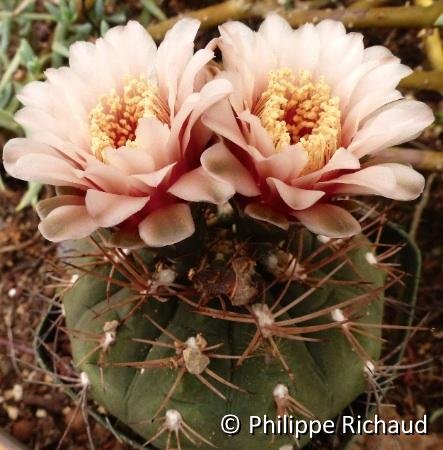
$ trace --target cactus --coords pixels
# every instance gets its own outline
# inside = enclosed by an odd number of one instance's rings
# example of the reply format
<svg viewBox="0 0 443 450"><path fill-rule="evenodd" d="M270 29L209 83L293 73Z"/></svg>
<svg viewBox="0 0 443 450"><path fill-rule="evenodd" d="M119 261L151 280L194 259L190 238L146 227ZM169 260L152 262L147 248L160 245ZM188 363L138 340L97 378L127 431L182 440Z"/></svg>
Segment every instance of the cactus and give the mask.
<svg viewBox="0 0 443 450"><path fill-rule="evenodd" d="M194 241L160 251L152 249L128 250L109 246L105 238L95 240L96 251L90 251L76 264L80 277L62 296L68 335L71 339L73 360L78 370L87 376L90 395L112 415L134 430L144 442L158 449L182 448L259 449L277 449L294 441L288 436L273 437L258 431L251 437L247 424L251 414L271 418L286 414L299 418L334 419L364 391L378 398L377 367L381 352L385 290L403 279L402 272L390 263L401 246L381 243L380 238L384 224L383 218L367 219L363 234L349 239L327 239L297 227L285 233L243 221L235 227L217 217L196 246ZM238 435L228 436L220 430L220 419L230 413L238 415L243 425ZM309 439L304 435L298 444L305 445Z"/></svg>

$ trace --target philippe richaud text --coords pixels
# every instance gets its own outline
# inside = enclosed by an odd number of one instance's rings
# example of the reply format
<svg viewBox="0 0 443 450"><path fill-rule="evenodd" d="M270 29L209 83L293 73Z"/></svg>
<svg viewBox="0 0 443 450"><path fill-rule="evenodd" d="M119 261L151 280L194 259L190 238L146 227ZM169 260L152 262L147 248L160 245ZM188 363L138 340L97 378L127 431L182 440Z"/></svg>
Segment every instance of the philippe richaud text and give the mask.
<svg viewBox="0 0 443 450"><path fill-rule="evenodd" d="M414 420L386 420L375 413L374 417L368 418L358 415L354 416L348 415L341 416L340 420L301 420L289 415L274 417L252 415L248 419L247 424L234 414L228 414L223 417L220 424L223 432L227 434L234 435L240 432L243 426L247 426L249 434L253 435L257 433L261 433L269 435L291 435L298 439L304 436L308 436L312 438L320 434L334 434L338 433L349 434L386 434L390 435L409 434L428 434L428 420L426 414L422 419Z"/></svg>

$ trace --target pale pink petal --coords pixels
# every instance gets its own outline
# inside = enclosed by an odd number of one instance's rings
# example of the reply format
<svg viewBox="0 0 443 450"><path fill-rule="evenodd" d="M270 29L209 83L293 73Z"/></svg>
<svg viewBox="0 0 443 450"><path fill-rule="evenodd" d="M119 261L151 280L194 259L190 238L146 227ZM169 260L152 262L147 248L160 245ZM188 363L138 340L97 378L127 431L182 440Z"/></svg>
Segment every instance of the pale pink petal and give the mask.
<svg viewBox="0 0 443 450"><path fill-rule="evenodd" d="M118 149L105 149L105 158L106 163L115 168L128 175L150 172L155 169L155 164L152 157L140 148L134 147L121 147Z"/></svg>
<svg viewBox="0 0 443 450"><path fill-rule="evenodd" d="M160 168L173 162L177 159L178 155L179 154L169 151L168 143L171 135L171 132L168 125L154 118L142 118L138 123L136 131L136 145L150 156L155 162L155 167Z"/></svg>
<svg viewBox="0 0 443 450"><path fill-rule="evenodd" d="M194 19L190 19L186 18L179 21L168 31L163 41L159 46L157 51L155 64L160 94L163 98L167 99L167 103L171 112L171 119L176 111L175 106L176 98L179 87L179 81L190 59L192 58L194 49L194 40L199 27L199 22Z"/></svg>
<svg viewBox="0 0 443 450"><path fill-rule="evenodd" d="M340 148L333 155L324 167L318 170L300 177L296 177L290 182L298 187L302 187L308 185L312 185L321 179L321 177L331 172L339 170L354 170L360 168L360 160L347 149Z"/></svg>
<svg viewBox="0 0 443 450"><path fill-rule="evenodd" d="M217 179L226 182L234 187L235 191L240 194L247 196L255 196L261 194L253 178L249 172L241 163L222 143L218 143L206 150L201 157L201 162L202 166L206 171Z"/></svg>
<svg viewBox="0 0 443 450"><path fill-rule="evenodd" d="M93 94L91 87L83 80L69 67L61 67L59 68L50 68L45 71L46 79L50 82L48 84L57 89L57 93L62 96L67 101L72 113L78 124L82 121L87 123L89 109L94 106L97 100ZM60 99L56 99L56 101L52 102L52 106L58 106L57 111L66 111L66 105L60 105ZM21 102L25 104L26 102Z"/></svg>
<svg viewBox="0 0 443 450"><path fill-rule="evenodd" d="M118 194L127 195L131 193L131 178L114 167L102 163L98 161L94 165L90 165L84 170L75 170L76 175L83 180L92 183L101 190Z"/></svg>
<svg viewBox="0 0 443 450"><path fill-rule="evenodd" d="M86 238L99 228L98 224L94 221L88 213L84 205L65 205L51 211L39 225L39 229L42 235L47 239L54 242L60 242L65 240Z"/></svg>
<svg viewBox="0 0 443 450"><path fill-rule="evenodd" d="M422 131L434 121L434 117L432 111L426 104L411 100L401 100L388 105L375 113L374 116L367 120L355 136L348 148L349 151L359 158L369 154L373 154L388 147L392 146L415 139Z"/></svg>
<svg viewBox="0 0 443 450"><path fill-rule="evenodd" d="M217 204L224 204L234 195L235 191L229 183L222 181L216 179L210 175L201 167L200 167L192 171L186 173L175 182L170 188L168 192L177 197L192 202L207 202Z"/></svg>
<svg viewBox="0 0 443 450"><path fill-rule="evenodd" d="M210 107L202 117L203 123L214 132L224 137L242 148L247 149L247 144L241 133L233 113L231 106L227 100L223 100Z"/></svg>
<svg viewBox="0 0 443 450"><path fill-rule="evenodd" d="M191 131L198 119L200 119L201 115L213 105L229 95L232 90L232 86L228 80L220 79L216 79L207 83L202 89L198 95L198 100L194 105L185 128L182 140L182 148L186 149L190 140L191 135Z"/></svg>
<svg viewBox="0 0 443 450"><path fill-rule="evenodd" d="M342 125L343 145L346 146L355 134L362 121L379 108L402 97L401 93L395 89L400 80L412 72L409 68L400 64L396 61L392 61L377 66L365 74L356 85L354 90L344 111L344 120ZM371 92L371 96L367 94L369 88Z"/></svg>
<svg viewBox="0 0 443 450"><path fill-rule="evenodd" d="M51 97L52 87L49 83L41 81L32 81L27 84L21 89L17 95L17 98L23 105L41 109L46 111L50 111L54 103Z"/></svg>
<svg viewBox="0 0 443 450"><path fill-rule="evenodd" d="M374 112L374 111L391 102L402 99L402 95L398 90L393 90L388 92L376 93L375 92L370 96L366 96L352 108L348 114L347 114L342 127L342 145L346 147L352 140L364 119Z"/></svg>
<svg viewBox="0 0 443 450"><path fill-rule="evenodd" d="M351 108L363 98L367 97L369 91L372 94L380 94L387 93L396 88L400 80L408 75L412 72L411 69L395 60L389 60L388 62L378 65L368 72L360 79L351 95L348 107L345 112L348 113Z"/></svg>
<svg viewBox="0 0 443 450"><path fill-rule="evenodd" d="M359 222L346 210L337 206L329 204L317 204L306 210L293 212L294 216L313 233L333 238L340 238L349 237L359 233L361 229Z"/></svg>
<svg viewBox="0 0 443 450"><path fill-rule="evenodd" d="M274 144L270 135L264 128L259 118L248 111L245 111L239 114L239 118L245 123L249 125L249 130L245 130L244 133L247 137L248 144L254 148L258 149L261 155L265 157L268 157L276 153Z"/></svg>
<svg viewBox="0 0 443 450"><path fill-rule="evenodd" d="M335 39L328 37L326 42L321 45L321 52L316 70L317 76L323 76L328 83L332 86L341 80L355 67L360 65L363 60L363 53L364 49L363 42L363 35L359 33L349 33L341 36ZM340 64L337 64L337 59L340 59ZM337 24L340 22L334 22Z"/></svg>
<svg viewBox="0 0 443 450"><path fill-rule="evenodd" d="M364 76L381 62L377 60L364 61L364 62L353 68L347 73L343 75L342 79L337 81L331 88L331 94L340 98L339 104L340 111L344 114L351 98L351 95L355 88L355 87Z"/></svg>
<svg viewBox="0 0 443 450"><path fill-rule="evenodd" d="M177 99L177 105L178 109L185 100L195 89L195 80L199 71L201 71L208 62L213 58L214 54L213 52L207 49L201 49L195 53L195 54L190 60L183 72L178 86Z"/></svg>
<svg viewBox="0 0 443 450"><path fill-rule="evenodd" d="M257 170L263 178L273 177L285 181L293 179L299 176L308 161L308 156L306 151L300 145L294 145L284 148L279 152L272 155L265 159L256 162L256 166Z"/></svg>
<svg viewBox="0 0 443 450"><path fill-rule="evenodd" d="M343 193L361 195L377 194L389 197L389 195L386 195L394 192L396 187L396 180L394 175L390 169L381 165L376 165L374 166L367 167L353 173L343 175L325 182L320 182L315 185L316 188L321 189L328 190L328 187L332 187L334 193ZM334 187L337 183L339 186Z"/></svg>
<svg viewBox="0 0 443 450"><path fill-rule="evenodd" d="M130 21L124 26L115 26L105 33L104 39L111 44L120 61L120 66L123 70L122 75L137 77L144 76L148 79L152 77L154 69L154 63L157 47L154 41L141 24L136 21Z"/></svg>
<svg viewBox="0 0 443 450"><path fill-rule="evenodd" d="M71 45L69 49L69 66L80 78L90 83L93 90L97 93L107 93L114 87L115 81L111 72L107 68L104 61L98 59L96 46L92 43L79 41ZM94 68L93 72L90 68Z"/></svg>
<svg viewBox="0 0 443 450"><path fill-rule="evenodd" d="M331 42L339 39L346 34L346 29L342 22L330 19L326 19L319 22L316 26L316 30L318 34L321 44L327 46Z"/></svg>
<svg viewBox="0 0 443 450"><path fill-rule="evenodd" d="M423 191L425 183L423 175L416 171L411 167L403 164L395 163L385 163L379 165L391 170L396 180L396 186L392 193L383 193L384 196L397 200L405 200L407 201L416 199Z"/></svg>
<svg viewBox="0 0 443 450"><path fill-rule="evenodd" d="M318 31L314 25L310 24L305 24L297 29L294 33L295 38L294 42L294 46L292 50L294 56L293 65L290 67L297 75L300 70L314 71L318 63L320 52L320 39Z"/></svg>
<svg viewBox="0 0 443 450"><path fill-rule="evenodd" d="M77 171L68 161L56 156L34 153L36 154L27 154L18 159L14 166L13 173L15 177L28 181L37 181L41 183L57 186L69 186L83 189L91 184L77 175Z"/></svg>
<svg viewBox="0 0 443 450"><path fill-rule="evenodd" d="M87 191L85 201L86 208L89 214L100 227L111 227L119 224L142 209L146 204L150 197L135 197L113 194L91 189Z"/></svg>
<svg viewBox="0 0 443 450"><path fill-rule="evenodd" d="M138 180L142 182L149 187L154 188L158 186L168 177L176 163L171 164L166 166L158 170L149 173L132 175L131 178Z"/></svg>
<svg viewBox="0 0 443 450"><path fill-rule="evenodd" d="M282 67L290 67L290 63L294 57L294 53L293 46L295 37L294 35L294 31L287 21L277 14L271 12L265 19L260 26L258 32L268 44L278 65Z"/></svg>
<svg viewBox="0 0 443 450"><path fill-rule="evenodd" d="M181 203L171 205L155 211L151 214L139 224L139 230L140 236L147 245L151 247L161 247L177 243L191 236L195 231L195 227L190 208L188 205Z"/></svg>
<svg viewBox="0 0 443 450"><path fill-rule="evenodd" d="M244 212L249 216L255 219L267 222L285 230L289 229L289 223L285 216L276 211L269 206L265 204L259 203L249 203L245 208Z"/></svg>
<svg viewBox="0 0 443 450"><path fill-rule="evenodd" d="M20 159L26 155L35 154L42 154L57 157L59 156L56 150L45 144L31 139L21 138L15 138L8 141L3 148L3 163L6 171L11 175L18 178L18 177L15 173L15 166Z"/></svg>
<svg viewBox="0 0 443 450"><path fill-rule="evenodd" d="M219 27L220 37L218 44L222 52L224 66L226 70L238 73L242 81L242 88L245 102L250 108L252 106L266 85L269 71L276 66L276 59L272 53L269 45L263 36L256 34L248 27L242 23L238 22L228 22ZM256 63L260 60L260 64Z"/></svg>
<svg viewBox="0 0 443 450"><path fill-rule="evenodd" d="M325 194L325 192L317 190L308 190L295 187L289 185L276 178L268 178L267 183L275 189L284 202L293 210L303 210L310 207L319 201Z"/></svg>
<svg viewBox="0 0 443 450"><path fill-rule="evenodd" d="M85 200L84 196L74 195L58 195L53 197L39 201L36 206L36 210L39 217L42 220L48 216L51 211L62 206L67 205L85 205Z"/></svg>

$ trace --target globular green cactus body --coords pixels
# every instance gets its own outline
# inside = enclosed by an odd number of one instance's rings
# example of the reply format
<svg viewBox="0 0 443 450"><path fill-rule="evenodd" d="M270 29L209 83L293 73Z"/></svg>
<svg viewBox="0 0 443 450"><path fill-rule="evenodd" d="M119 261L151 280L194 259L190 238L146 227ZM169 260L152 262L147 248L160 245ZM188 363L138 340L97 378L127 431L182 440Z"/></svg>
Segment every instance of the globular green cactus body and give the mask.
<svg viewBox="0 0 443 450"><path fill-rule="evenodd" d="M74 360L89 377L91 394L99 404L146 440L150 440L159 430L166 410L177 410L186 424L205 439L194 438L202 449L210 448L209 443L223 450L241 449L246 450L277 449L286 444L295 444L290 436L273 438L258 431L252 437L248 431L249 416L256 415L276 419L277 407L273 392L278 383L288 387L289 395L319 419L333 419L358 396L366 390L365 364L338 326L305 335L318 341L289 340L281 336L272 336L280 354L274 351L265 337L261 344L238 365L238 359L209 356L208 368L220 378L238 387L241 391L210 376L204 371L196 375L185 369L170 398L159 412L160 406L176 381L181 368L166 364L162 367L130 368L130 363L165 360L177 356L178 351L170 347L175 336L181 342L201 334L209 347L224 344L212 354L236 356L243 354L257 330L255 323L243 323L203 314L179 298L162 299L148 298L133 314L134 302L123 303L135 294L130 289L113 286L110 292L106 282L93 275L83 275L63 298L68 330L75 330L71 337ZM249 313L251 304L264 302L270 307L283 291L280 305L286 305L323 279L340 264L344 264L329 280L292 308L280 315L278 321L315 313L313 318L298 325L302 327L332 323L331 314L335 305L362 296L358 311L353 321L361 323L381 324L383 311L383 295L381 289L385 283L386 274L366 257L373 252L370 242L361 235L349 241L342 257L333 259L334 252L340 251L331 246L322 251L323 258L332 257L331 261L310 274L311 283L296 278L288 284L283 280L266 289L273 277L261 262L256 265L255 272L260 279L264 295L257 294L250 305L237 308L228 305L227 309ZM84 338L88 335L102 335L105 323L118 320L115 340L105 351L90 352L97 344ZM240 433L229 437L220 430L220 420L226 414L237 414L243 423ZM358 335L360 345L371 359L378 360L381 348L380 340ZM321 245L315 236L305 233L302 255L312 255ZM167 430L151 443L157 449L167 448ZM181 433L181 449L197 448ZM223 312L216 299L206 305ZM203 383L200 377L206 379L221 395ZM381 332L376 327L370 331L376 338ZM106 275L111 267L101 267L100 272ZM205 366L205 355L195 360ZM153 341L165 345L142 342L133 339ZM279 354L290 369L285 369ZM321 315L314 316L316 311L326 311ZM303 437L301 444L305 444L309 438ZM295 411L294 417L304 417ZM184 270L181 278L187 278Z"/></svg>

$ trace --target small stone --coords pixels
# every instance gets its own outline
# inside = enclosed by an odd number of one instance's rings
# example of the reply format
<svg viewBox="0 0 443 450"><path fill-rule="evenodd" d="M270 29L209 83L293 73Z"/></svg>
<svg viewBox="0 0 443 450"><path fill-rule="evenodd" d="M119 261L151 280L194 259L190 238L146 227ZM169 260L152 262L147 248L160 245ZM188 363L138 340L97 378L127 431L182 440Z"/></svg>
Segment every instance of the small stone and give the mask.
<svg viewBox="0 0 443 450"><path fill-rule="evenodd" d="M23 396L23 389L21 385L15 384L12 389L7 389L9 390L4 391L4 398L7 400L12 400L16 402L22 401L21 400Z"/></svg>
<svg viewBox="0 0 443 450"><path fill-rule="evenodd" d="M19 410L17 407L5 404L4 407L4 408L6 411L10 420L15 421L19 416Z"/></svg>
<svg viewBox="0 0 443 450"><path fill-rule="evenodd" d="M37 418L41 419L47 417L47 415L48 415L46 410L42 409L37 409L35 415Z"/></svg>
<svg viewBox="0 0 443 450"><path fill-rule="evenodd" d="M13 423L11 429L11 433L15 438L21 442L27 442L31 440L34 435L35 425L31 420L22 419Z"/></svg>

